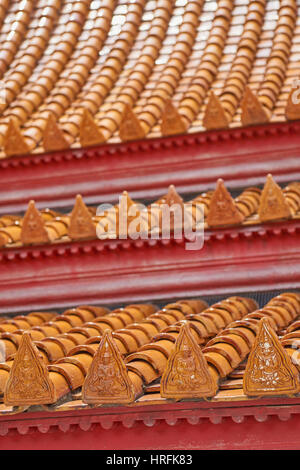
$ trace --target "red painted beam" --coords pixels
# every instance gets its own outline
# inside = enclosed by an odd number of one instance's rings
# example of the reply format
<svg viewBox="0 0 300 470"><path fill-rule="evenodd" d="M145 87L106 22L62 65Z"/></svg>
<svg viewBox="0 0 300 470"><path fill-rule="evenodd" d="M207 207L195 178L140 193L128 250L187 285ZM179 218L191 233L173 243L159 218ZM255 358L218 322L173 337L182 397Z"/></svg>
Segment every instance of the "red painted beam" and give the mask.
<svg viewBox="0 0 300 470"><path fill-rule="evenodd" d="M125 188L135 198L154 198L164 193L169 184L175 184L180 193L200 192L214 187L217 179L221 177L225 180L228 187L235 188L244 186L246 181L248 185L264 183L267 172L272 172L278 182L300 179L300 122L271 124L241 129L234 129L206 132L120 144L112 144L86 149L77 149L40 155L34 154L0 160L0 213L24 210L31 198L38 202L38 207L56 207L73 206L76 193L81 193L87 202L93 204L115 201Z"/></svg>
<svg viewBox="0 0 300 470"><path fill-rule="evenodd" d="M300 219L281 223L206 232L206 239L202 250L185 250L185 240L166 240L134 241L130 240L108 241L97 240L78 243L65 243L5 250L0 253L0 312L7 312L74 305L88 302L93 303L108 304L147 300L206 295L293 288L298 288L300 284Z"/></svg>

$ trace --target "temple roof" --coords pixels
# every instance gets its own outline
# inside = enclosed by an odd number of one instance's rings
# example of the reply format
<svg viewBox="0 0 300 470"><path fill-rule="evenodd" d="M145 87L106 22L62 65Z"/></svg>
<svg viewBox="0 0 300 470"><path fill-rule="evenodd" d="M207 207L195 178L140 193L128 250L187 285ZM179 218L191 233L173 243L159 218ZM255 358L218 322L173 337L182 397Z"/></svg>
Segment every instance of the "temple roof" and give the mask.
<svg viewBox="0 0 300 470"><path fill-rule="evenodd" d="M298 83L300 27L299 10L296 0L222 0L216 1L194 0L81 0L49 0L46 7L42 0L2 0L0 7L0 61L1 97L0 137L2 157L85 146L195 132L214 129L299 119Z"/></svg>

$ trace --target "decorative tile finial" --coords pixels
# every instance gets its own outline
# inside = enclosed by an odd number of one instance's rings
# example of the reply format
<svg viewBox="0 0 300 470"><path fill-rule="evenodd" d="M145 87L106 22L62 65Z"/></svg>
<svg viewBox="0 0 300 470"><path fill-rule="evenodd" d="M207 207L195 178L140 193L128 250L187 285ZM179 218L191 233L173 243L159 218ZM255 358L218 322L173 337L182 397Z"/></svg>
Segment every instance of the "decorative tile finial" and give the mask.
<svg viewBox="0 0 300 470"><path fill-rule="evenodd" d="M300 118L300 79L296 80L292 87L292 89L289 94L285 111L285 115L287 120L299 120Z"/></svg>
<svg viewBox="0 0 300 470"><path fill-rule="evenodd" d="M172 206L174 204L178 204L182 207L184 203L182 198L181 197L178 193L174 185L170 185L168 188L168 191L166 195L162 197L159 201L159 203L164 203L170 205L168 206Z"/></svg>
<svg viewBox="0 0 300 470"><path fill-rule="evenodd" d="M69 148L69 144L62 130L59 126L55 118L54 114L50 111L48 118L45 129L43 135L43 146L45 151L54 151L65 150Z"/></svg>
<svg viewBox="0 0 300 470"><path fill-rule="evenodd" d="M133 402L135 398L135 394L134 387L129 378L125 364L121 355L112 337L111 331L106 330L103 336L98 349L94 357L83 386L82 392L83 402L90 404L104 404L121 403L125 404Z"/></svg>
<svg viewBox="0 0 300 470"><path fill-rule="evenodd" d="M96 227L93 222L91 214L88 209L83 200L81 195L76 195L76 201L70 216L70 224L68 230L68 234L71 239L77 240L93 238L96 238Z"/></svg>
<svg viewBox="0 0 300 470"><path fill-rule="evenodd" d="M258 215L261 222L265 222L269 221L282 219L286 219L291 217L291 211L280 186L275 182L271 174L268 174L266 182L261 195L260 201L260 205L258 211Z"/></svg>
<svg viewBox="0 0 300 470"><path fill-rule="evenodd" d="M222 179L217 180L217 186L211 198L211 200L207 220L209 227L220 227L230 225L238 225L242 223L244 219L244 217L239 211L234 202L230 194L227 190Z"/></svg>
<svg viewBox="0 0 300 470"><path fill-rule="evenodd" d="M119 134L122 141L128 141L144 139L146 135L141 123L132 109L129 105L126 105L125 110L123 116L122 122L119 129Z"/></svg>
<svg viewBox="0 0 300 470"><path fill-rule="evenodd" d="M220 99L212 92L211 92L205 112L203 120L203 126L208 130L212 130L223 129L228 127L229 123L226 113L222 106Z"/></svg>
<svg viewBox="0 0 300 470"><path fill-rule="evenodd" d="M48 234L46 230L44 221L42 216L36 207L33 199L29 204L23 220L21 234L21 242L24 244L31 244L48 243L49 239Z"/></svg>
<svg viewBox="0 0 300 470"><path fill-rule="evenodd" d="M250 87L246 86L244 96L241 102L241 111L242 109L241 118L242 123L244 126L264 124L268 122L270 117L268 111L262 104L259 100L257 96L253 93Z"/></svg>
<svg viewBox="0 0 300 470"><path fill-rule="evenodd" d="M8 126L5 134L3 138L3 145L5 154L9 157L12 156L21 155L29 153L30 149L26 142L24 137L21 132L18 124L16 119L12 118L8 121Z"/></svg>
<svg viewBox="0 0 300 470"><path fill-rule="evenodd" d="M126 190L125 189L122 193L121 197L124 198L126 198L126 203L128 208L132 205L136 204L132 199Z"/></svg>
<svg viewBox="0 0 300 470"><path fill-rule="evenodd" d="M295 394L299 392L299 375L289 356L285 351L271 325L267 318L262 318L259 323L259 329L254 343L249 356L243 379L243 390L246 395L255 396L286 395Z"/></svg>
<svg viewBox="0 0 300 470"><path fill-rule="evenodd" d="M85 109L83 111L82 120L80 126L79 137L80 135L80 142L82 147L89 146L94 146L102 144L105 142L105 138L94 120L92 115L89 110Z"/></svg>
<svg viewBox="0 0 300 470"><path fill-rule="evenodd" d="M166 101L164 110L162 114L161 131L162 135L165 136L181 134L185 133L188 129L188 125L173 104L171 99L166 100Z"/></svg>

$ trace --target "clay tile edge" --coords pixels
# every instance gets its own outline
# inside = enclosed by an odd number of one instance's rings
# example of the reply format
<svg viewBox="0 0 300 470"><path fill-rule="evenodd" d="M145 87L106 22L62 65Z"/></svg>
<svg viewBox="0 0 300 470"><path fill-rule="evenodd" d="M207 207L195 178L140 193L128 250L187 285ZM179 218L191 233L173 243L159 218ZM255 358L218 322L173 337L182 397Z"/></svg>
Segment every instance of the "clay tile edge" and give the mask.
<svg viewBox="0 0 300 470"><path fill-rule="evenodd" d="M5 134L3 138L3 145L5 154L9 157L19 155L23 155L30 152L30 150L21 132L18 124L16 119L12 118L9 121L7 129Z"/></svg>
<svg viewBox="0 0 300 470"><path fill-rule="evenodd" d="M47 120L43 135L43 146L45 151L54 151L65 150L69 148L69 144L62 130L59 126L55 118L54 114L50 112Z"/></svg>
<svg viewBox="0 0 300 470"><path fill-rule="evenodd" d="M264 222L281 219L286 219L291 217L291 211L280 186L275 182L271 174L267 174L267 179L262 192L260 200L260 205L258 211L258 215L261 222Z"/></svg>
<svg viewBox="0 0 300 470"><path fill-rule="evenodd" d="M300 81L298 80L292 87L292 89L289 94L285 111L285 115L287 120L296 120L300 119Z"/></svg>
<svg viewBox="0 0 300 470"><path fill-rule="evenodd" d="M268 111L262 104L257 97L247 85L245 91L243 98L241 102L241 121L244 126L265 124L265 123L269 122L270 115Z"/></svg>
<svg viewBox="0 0 300 470"><path fill-rule="evenodd" d="M176 341L174 350L169 357L166 368L163 374L161 381L160 393L162 397L176 399L176 400L194 398L203 398L215 396L217 392L217 384L209 372L208 366L200 347L197 343L192 334L188 323L184 322Z"/></svg>
<svg viewBox="0 0 300 470"><path fill-rule="evenodd" d="M129 378L125 364L121 355L112 337L111 331L106 330L103 336L98 349L96 352L85 380L82 391L82 396L83 402L96 405L103 404L111 404L115 403L122 404L127 404L135 401L135 394L134 387Z"/></svg>
<svg viewBox="0 0 300 470"><path fill-rule="evenodd" d="M268 319L263 317L259 323L259 329L248 359L243 379L243 389L245 394L251 396L290 395L295 394L299 392L299 375L289 356L286 352L281 344Z"/></svg>
<svg viewBox="0 0 300 470"><path fill-rule="evenodd" d="M161 132L163 136L183 134L188 130L188 124L180 114L170 99L168 99L165 104L164 110L162 114L161 127Z"/></svg>
<svg viewBox="0 0 300 470"><path fill-rule="evenodd" d="M5 389L4 396L4 401L5 405L16 406L25 406L47 404L55 403L57 399L55 392L54 384L51 382L47 368L39 354L39 351L32 341L29 333L23 333L20 344L13 363Z"/></svg>
<svg viewBox="0 0 300 470"><path fill-rule="evenodd" d="M212 92L211 92L205 111L203 119L203 126L208 130L214 130L227 128L229 126L229 122L225 111L222 106L220 99Z"/></svg>
<svg viewBox="0 0 300 470"><path fill-rule="evenodd" d="M36 207L33 199L29 204L23 220L21 232L21 242L24 244L28 244L49 243L49 239L42 216Z"/></svg>
<svg viewBox="0 0 300 470"><path fill-rule="evenodd" d="M68 234L71 239L76 240L92 238L96 239L96 227L93 222L91 214L88 209L83 200L81 195L76 195L76 201L70 216L70 224L68 230Z"/></svg>
<svg viewBox="0 0 300 470"><path fill-rule="evenodd" d="M139 140L146 138L146 133L143 128L141 123L134 112L133 112L132 108L126 105L121 124L119 128L119 135L122 141L126 141Z"/></svg>
<svg viewBox="0 0 300 470"><path fill-rule="evenodd" d="M80 126L79 132L80 142L82 147L91 146L101 145L105 142L105 138L100 129L97 125L92 115L89 110L85 109L83 111L82 120Z"/></svg>
<svg viewBox="0 0 300 470"><path fill-rule="evenodd" d="M238 225L242 223L244 219L244 217L239 211L235 204L233 199L230 194L226 188L222 179L217 180L217 186L212 196L211 200L208 214L207 218L207 222L209 227L220 227L228 225Z"/></svg>

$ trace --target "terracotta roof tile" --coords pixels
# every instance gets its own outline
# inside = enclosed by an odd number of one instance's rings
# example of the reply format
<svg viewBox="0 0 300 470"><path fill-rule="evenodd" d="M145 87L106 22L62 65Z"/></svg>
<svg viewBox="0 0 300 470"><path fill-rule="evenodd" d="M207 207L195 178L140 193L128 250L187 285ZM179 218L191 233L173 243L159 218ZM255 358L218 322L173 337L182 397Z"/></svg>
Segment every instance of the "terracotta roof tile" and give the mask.
<svg viewBox="0 0 300 470"><path fill-rule="evenodd" d="M117 309L109 313L108 309L104 308L89 306L82 306L72 309L66 310L62 315L58 315L45 323L51 317L44 314L33 313L25 317L16 317L15 321L12 320L3 324L1 339L5 347L7 362L1 366L0 375L0 380L3 384L11 367L11 363L14 356L10 356L17 351L20 344L21 336L25 328L30 334L31 338L38 349L42 359L46 364L56 362L73 351L75 353L82 350L76 346L84 343L91 344L92 351L95 351L100 341L100 337L108 329L112 331L120 328L119 332L116 337L117 343L121 351L125 349L119 339L124 337L128 342L128 335L131 331L131 326L134 336L136 330L133 328L139 324L133 322L143 322L144 318L152 314L157 309L153 305L147 304L132 304L122 309ZM126 325L130 325L128 331L123 336L123 328L128 326ZM5 332L11 325L12 329L12 333ZM40 325L36 327L37 321L30 323L33 320L39 320ZM144 343L149 340L145 337L141 339ZM91 338L92 342L87 340ZM40 318L36 316L40 314Z"/></svg>
<svg viewBox="0 0 300 470"><path fill-rule="evenodd" d="M44 363L40 358L36 346L33 344L29 333L23 333L19 348L10 373L5 390L4 400L6 405L23 406L25 405L50 403L57 400L54 386L49 377L49 373ZM29 377L34 380L28 380Z"/></svg>
<svg viewBox="0 0 300 470"><path fill-rule="evenodd" d="M101 10L89 0L79 2L52 0L46 5L29 1L18 10L18 2L5 2L0 9L0 35L4 38L0 52L0 72L6 92L6 101L0 128L2 138L6 133L9 118L16 117L27 142L26 154L31 150L43 152L42 139L46 123L41 121L42 114L50 111L54 113L59 128L68 134L71 145L79 146L80 124L70 124L70 118L76 109L88 109L105 140L115 141L122 125L125 106L130 106L144 131L133 136L139 138L159 136L161 121L166 105L172 101L177 118L182 116L183 124L169 129L163 127L163 134L199 131L212 126L202 118L211 92L216 93L226 117L214 126L248 125L254 122L280 121L297 118L298 109L285 111L293 79L297 79L299 27L296 21L298 12L296 0L284 3L250 0L235 4L222 0L211 5L207 2L187 2L182 6L171 0L159 0L155 3L142 0L132 3L101 0ZM18 150L6 149L6 156L18 155ZM246 91L248 97L243 103L242 116L239 108ZM128 136L121 133L121 138L127 140ZM13 34L8 34L13 26Z"/></svg>
<svg viewBox="0 0 300 470"><path fill-rule="evenodd" d="M91 351L93 355L97 348L100 341L99 335L103 335L107 329L114 330L122 328L112 335L122 354L128 354L147 342L152 335L148 328L148 321L143 319L150 315L149 319L156 318L155 307L149 304L132 304L122 309L117 309L106 315L107 309L86 306L82 306L75 309L67 310L63 315L59 315L52 321L45 324L42 328L34 327L30 329L30 334L40 352L41 356L46 363L57 361L70 353L70 357L59 360L60 367L64 367L63 364L71 361L75 361L77 356L80 357L82 351ZM201 301L181 301L177 303L167 306L161 312L160 318L170 316L170 322L183 318L185 315L200 311L207 305ZM18 334L10 337L3 335L2 340L8 344L14 344L15 350L19 347L21 330ZM11 359L0 367L1 384L10 369ZM160 326L155 321L154 335L167 325L164 321ZM90 346L79 346L74 348L74 345L85 343ZM88 319L88 314L93 321L83 322ZM96 333L97 337L93 338ZM82 325L79 327L73 326Z"/></svg>

